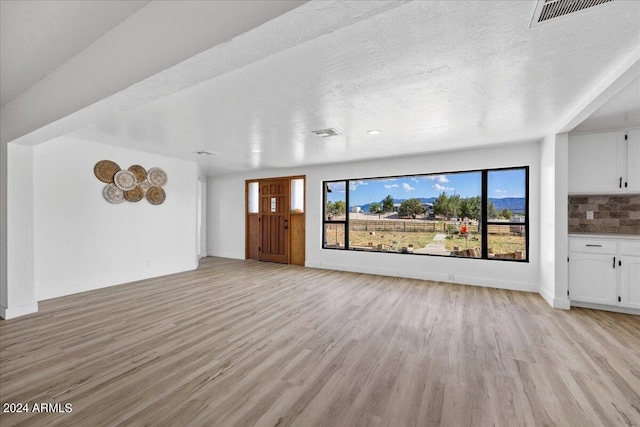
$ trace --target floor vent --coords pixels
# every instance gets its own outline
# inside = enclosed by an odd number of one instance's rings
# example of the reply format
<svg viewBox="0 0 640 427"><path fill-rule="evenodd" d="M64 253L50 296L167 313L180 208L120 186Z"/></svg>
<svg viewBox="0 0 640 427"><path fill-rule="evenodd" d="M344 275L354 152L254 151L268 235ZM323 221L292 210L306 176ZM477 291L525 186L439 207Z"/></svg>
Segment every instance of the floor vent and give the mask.
<svg viewBox="0 0 640 427"><path fill-rule="evenodd" d="M549 20L597 6L613 1L614 0L539 0L530 26L532 26Z"/></svg>
<svg viewBox="0 0 640 427"><path fill-rule="evenodd" d="M341 135L337 130L332 128L328 128L328 129L315 130L311 132L323 138Z"/></svg>

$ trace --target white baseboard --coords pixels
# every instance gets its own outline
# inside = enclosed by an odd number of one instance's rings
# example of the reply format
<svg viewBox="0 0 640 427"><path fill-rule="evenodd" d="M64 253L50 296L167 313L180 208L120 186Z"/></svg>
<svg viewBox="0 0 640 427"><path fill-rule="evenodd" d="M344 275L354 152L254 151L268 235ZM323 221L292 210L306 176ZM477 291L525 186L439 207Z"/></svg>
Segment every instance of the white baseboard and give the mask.
<svg viewBox="0 0 640 427"><path fill-rule="evenodd" d="M640 309L629 308L625 307L614 306L592 303L583 302L575 301L570 302L571 307L577 307L593 309L602 310L621 313L626 314L636 315L640 315Z"/></svg>
<svg viewBox="0 0 640 427"><path fill-rule="evenodd" d="M244 253L239 256L237 253L231 252L217 252L219 253L211 254L207 254L207 256L234 259L245 259L245 255Z"/></svg>
<svg viewBox="0 0 640 427"><path fill-rule="evenodd" d="M0 317L6 320L12 319L18 317L37 312L38 310L38 303L36 302L31 303L9 308L4 306L0 305Z"/></svg>
<svg viewBox="0 0 640 427"><path fill-rule="evenodd" d="M553 300L552 307L557 309L570 310L570 300L566 298L554 298Z"/></svg>
<svg viewBox="0 0 640 427"><path fill-rule="evenodd" d="M98 289L152 278L197 269L197 263L192 264L178 265L141 271L125 275L112 276L70 284L66 281L64 286L57 286L50 284L35 283L35 287L36 297L38 301L50 299Z"/></svg>
<svg viewBox="0 0 640 427"><path fill-rule="evenodd" d="M540 287L538 291L539 293L551 307L558 309L569 310L570 308L570 302L568 298L556 298L546 289Z"/></svg>
<svg viewBox="0 0 640 427"><path fill-rule="evenodd" d="M324 269L381 275L385 276L411 278L421 280L427 280L467 285L504 289L539 293L538 285L529 283L513 281L512 280L506 281L466 276L462 276L456 273L456 280L450 280L447 274L443 273L429 273L427 272L419 274L400 270L370 267L364 268L360 268L356 266L339 264L310 262L308 260L305 264L306 267Z"/></svg>

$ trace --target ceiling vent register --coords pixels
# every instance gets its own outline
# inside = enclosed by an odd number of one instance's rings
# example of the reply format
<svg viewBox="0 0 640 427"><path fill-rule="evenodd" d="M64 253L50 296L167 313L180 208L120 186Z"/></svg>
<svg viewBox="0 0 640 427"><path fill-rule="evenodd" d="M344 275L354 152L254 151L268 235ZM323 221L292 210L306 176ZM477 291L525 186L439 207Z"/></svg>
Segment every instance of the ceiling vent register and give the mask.
<svg viewBox="0 0 640 427"><path fill-rule="evenodd" d="M323 138L341 135L337 130L332 128L328 128L328 129L315 130L311 132Z"/></svg>
<svg viewBox="0 0 640 427"><path fill-rule="evenodd" d="M531 26L540 23L569 14L593 7L602 5L614 0L539 0L532 22Z"/></svg>

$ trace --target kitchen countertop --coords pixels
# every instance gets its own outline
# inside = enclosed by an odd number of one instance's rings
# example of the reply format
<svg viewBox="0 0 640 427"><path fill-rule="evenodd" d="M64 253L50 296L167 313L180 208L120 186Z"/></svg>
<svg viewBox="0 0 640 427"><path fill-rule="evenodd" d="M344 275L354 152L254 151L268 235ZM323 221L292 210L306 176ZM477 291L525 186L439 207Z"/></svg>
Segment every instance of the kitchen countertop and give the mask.
<svg viewBox="0 0 640 427"><path fill-rule="evenodd" d="M629 240L640 240L640 235L616 234L602 234L580 233L572 233L567 236L571 238L603 238L608 239Z"/></svg>

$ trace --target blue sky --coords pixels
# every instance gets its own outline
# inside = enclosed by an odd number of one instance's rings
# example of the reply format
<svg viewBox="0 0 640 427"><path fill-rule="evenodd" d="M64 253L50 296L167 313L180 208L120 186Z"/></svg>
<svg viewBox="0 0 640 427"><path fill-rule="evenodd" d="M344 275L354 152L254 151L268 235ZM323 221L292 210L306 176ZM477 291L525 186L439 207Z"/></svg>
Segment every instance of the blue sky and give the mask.
<svg viewBox="0 0 640 427"><path fill-rule="evenodd" d="M481 195L481 172L471 172L469 173L460 173L397 178L354 180L350 181L350 206L362 205L372 202L378 202L388 195L396 199L421 198L438 197L443 191L450 195L457 194L464 198ZM489 198L525 197L525 172L521 169L489 172ZM344 200L345 194L344 184L330 184L332 192L327 195L330 201Z"/></svg>

